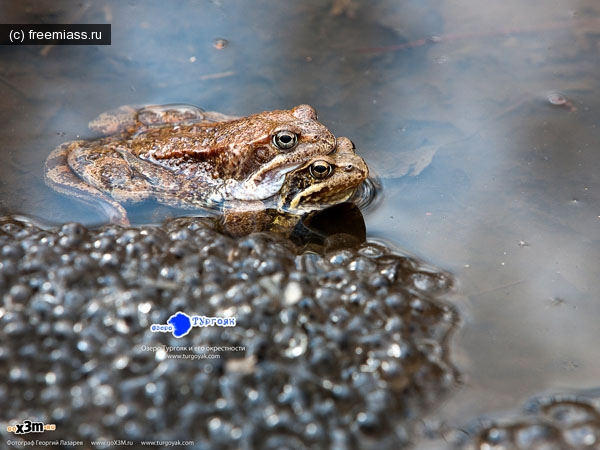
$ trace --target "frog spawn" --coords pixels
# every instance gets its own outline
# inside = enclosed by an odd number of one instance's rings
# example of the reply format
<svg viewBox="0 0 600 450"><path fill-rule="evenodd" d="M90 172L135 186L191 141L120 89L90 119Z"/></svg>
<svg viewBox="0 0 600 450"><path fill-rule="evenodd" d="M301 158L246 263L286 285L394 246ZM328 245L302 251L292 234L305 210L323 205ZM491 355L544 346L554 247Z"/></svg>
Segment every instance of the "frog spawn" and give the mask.
<svg viewBox="0 0 600 450"><path fill-rule="evenodd" d="M400 448L409 444L413 426L457 384L457 374L449 360L448 337L458 320L455 311L439 299L452 287L452 277L372 242L358 247L299 254L290 242L275 235L257 234L237 240L221 236L194 219L176 219L162 226L126 229L110 225L94 231L73 223L45 231L27 222L8 219L0 222L0 240L3 262L0 268L0 291L4 292L0 331L1 352L0 365L0 401L8 424L30 418L57 425L52 439L191 439L201 448ZM164 323L175 311L207 315L232 314L238 319L236 328L193 328L185 339L149 332L151 323ZM244 347L243 351L221 352L221 359L172 359L176 354L206 354L206 350L166 352L165 345L193 347L225 346ZM15 439L2 426L0 432L5 439Z"/></svg>

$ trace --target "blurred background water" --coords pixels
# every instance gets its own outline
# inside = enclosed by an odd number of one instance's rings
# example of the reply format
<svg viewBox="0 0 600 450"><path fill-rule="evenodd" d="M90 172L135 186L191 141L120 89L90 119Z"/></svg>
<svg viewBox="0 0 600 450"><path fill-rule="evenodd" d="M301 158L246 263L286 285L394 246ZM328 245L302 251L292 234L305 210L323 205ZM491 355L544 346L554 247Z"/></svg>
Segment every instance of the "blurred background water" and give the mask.
<svg viewBox="0 0 600 450"><path fill-rule="evenodd" d="M600 4L592 0L548 0L481 2L470 0L353 1L243 2L217 0L168 2L64 1L8 1L0 4L2 23L112 23L112 46L0 46L0 214L21 214L50 224L74 220L89 224L103 221L93 210L44 186L43 160L54 147L70 139L93 137L86 124L101 112L125 104L189 103L236 116L308 103L317 109L321 121L338 136L348 136L382 181L383 195L378 205L364 212L369 236L399 247L455 274L458 286L451 300L457 305L464 320L453 342L454 357L466 383L432 416L450 426L460 426L467 417L514 407L537 392L595 387L599 384L600 200Z"/></svg>

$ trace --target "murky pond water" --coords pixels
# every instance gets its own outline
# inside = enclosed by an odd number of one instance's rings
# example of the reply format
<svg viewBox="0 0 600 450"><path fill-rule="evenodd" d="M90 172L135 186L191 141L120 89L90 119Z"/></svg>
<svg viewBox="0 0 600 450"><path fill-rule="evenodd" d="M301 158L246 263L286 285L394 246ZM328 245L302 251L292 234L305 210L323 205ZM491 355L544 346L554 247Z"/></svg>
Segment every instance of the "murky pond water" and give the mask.
<svg viewBox="0 0 600 450"><path fill-rule="evenodd" d="M383 194L377 205L364 211L368 236L401 248L453 273L458 285L449 301L457 306L463 322L452 342L453 358L465 381L441 407L434 409L427 426L450 429L463 427L481 415L517 411L528 398L545 393L572 392L597 386L600 372L599 343L600 291L600 94L600 5L591 0L475 2L467 0L350 2L340 15L330 14L345 2L253 2L252 7L224 0L168 4L161 2L46 2L1 4L3 22L112 23L112 46L0 47L0 137L0 214L21 214L48 223L77 221L90 225L103 221L94 211L51 191L43 184L43 162L48 153L63 141L93 136L86 124L101 112L123 104L186 103L238 115L308 103L319 111L319 118L336 136L349 136L382 182ZM133 212L139 223L159 220L162 212L137 208Z"/></svg>

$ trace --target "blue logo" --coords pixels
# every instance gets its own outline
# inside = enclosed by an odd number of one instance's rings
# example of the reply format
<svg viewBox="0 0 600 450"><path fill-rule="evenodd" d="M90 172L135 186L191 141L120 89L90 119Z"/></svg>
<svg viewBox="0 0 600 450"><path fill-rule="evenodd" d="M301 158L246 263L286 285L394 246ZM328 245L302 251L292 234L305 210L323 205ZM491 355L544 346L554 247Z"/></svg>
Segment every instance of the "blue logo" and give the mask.
<svg viewBox="0 0 600 450"><path fill-rule="evenodd" d="M166 324L152 324L150 328L151 332L164 333L171 332L175 338L181 338L187 335L193 327L221 326L222 327L232 327L236 326L236 321L235 317L218 317L196 316L190 316L185 313L178 311L168 319Z"/></svg>
<svg viewBox="0 0 600 450"><path fill-rule="evenodd" d="M188 334L192 327L190 317L186 314L181 312L177 312L176 314L171 316L167 322L167 323L173 327L173 331L172 332L174 337L180 338Z"/></svg>

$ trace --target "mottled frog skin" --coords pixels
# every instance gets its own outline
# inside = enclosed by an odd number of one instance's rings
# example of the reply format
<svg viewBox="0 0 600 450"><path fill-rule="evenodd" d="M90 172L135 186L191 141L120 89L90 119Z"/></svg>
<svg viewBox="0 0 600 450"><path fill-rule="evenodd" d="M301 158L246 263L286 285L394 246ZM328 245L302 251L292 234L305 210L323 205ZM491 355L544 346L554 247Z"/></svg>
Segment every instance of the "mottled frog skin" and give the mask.
<svg viewBox="0 0 600 450"><path fill-rule="evenodd" d="M327 128L318 121L316 111L308 105L301 105L289 110L269 111L241 118L203 110L189 105L147 106L140 109L126 106L103 114L90 124L90 128L108 136L95 140L79 140L63 144L53 151L47 159L45 170L46 183L58 192L76 197L102 209L113 223L129 224L123 204L155 199L167 205L186 208L219 210L225 202L263 200L274 196L281 190L287 174L317 157L330 155L336 148L336 139Z"/></svg>

